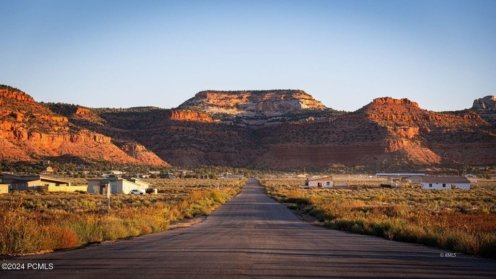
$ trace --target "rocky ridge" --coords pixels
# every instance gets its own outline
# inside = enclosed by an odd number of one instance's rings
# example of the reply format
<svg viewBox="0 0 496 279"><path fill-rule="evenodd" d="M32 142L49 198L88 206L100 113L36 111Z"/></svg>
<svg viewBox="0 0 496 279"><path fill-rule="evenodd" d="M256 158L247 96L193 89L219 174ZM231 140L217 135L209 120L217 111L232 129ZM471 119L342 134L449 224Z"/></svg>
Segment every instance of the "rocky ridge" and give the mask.
<svg viewBox="0 0 496 279"><path fill-rule="evenodd" d="M6 160L32 160L49 157L69 155L97 161L116 161L127 163L165 165L169 162L173 165L187 168L204 165L214 165L240 167L254 167L276 169L327 169L332 165L364 166L370 169L407 169L436 165L460 166L464 164L481 165L494 165L496 161L496 130L481 113L480 108L454 112L434 112L422 109L418 104L407 99L378 98L355 112L344 113L327 108L303 91L295 90L266 91L202 91L176 109L164 109L153 107L144 107L124 109L97 109L65 104L38 104L27 94L7 92L0 99L0 156Z"/></svg>

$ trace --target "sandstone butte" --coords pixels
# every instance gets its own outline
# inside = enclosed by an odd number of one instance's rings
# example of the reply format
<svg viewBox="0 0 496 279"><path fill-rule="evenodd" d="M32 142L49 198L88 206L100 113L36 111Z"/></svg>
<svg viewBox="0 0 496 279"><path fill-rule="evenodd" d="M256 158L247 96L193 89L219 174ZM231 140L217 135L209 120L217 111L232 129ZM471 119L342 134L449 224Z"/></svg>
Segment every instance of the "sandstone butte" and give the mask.
<svg viewBox="0 0 496 279"><path fill-rule="evenodd" d="M326 107L319 101L315 100L312 96L301 90L277 90L255 91L215 91L211 90L207 91L201 91L178 107L205 112L211 114L222 114L234 116L275 116L307 109L312 109L321 110Z"/></svg>
<svg viewBox="0 0 496 279"><path fill-rule="evenodd" d="M193 167L207 165L293 170L305 168L319 170L335 165L362 166L371 169L409 169L429 166L494 165L496 161L496 127L491 121L494 117L494 97L475 100L472 109L452 112L434 112L422 109L418 104L407 99L378 98L355 112L339 112L326 107L303 90L232 91L202 91L176 108L171 110L152 107L121 109L95 109L65 104L41 104L34 101L32 97L14 88L2 86L0 92L0 158L4 160L37 160L43 158L55 158L70 155L90 162L99 161L167 166Z"/></svg>

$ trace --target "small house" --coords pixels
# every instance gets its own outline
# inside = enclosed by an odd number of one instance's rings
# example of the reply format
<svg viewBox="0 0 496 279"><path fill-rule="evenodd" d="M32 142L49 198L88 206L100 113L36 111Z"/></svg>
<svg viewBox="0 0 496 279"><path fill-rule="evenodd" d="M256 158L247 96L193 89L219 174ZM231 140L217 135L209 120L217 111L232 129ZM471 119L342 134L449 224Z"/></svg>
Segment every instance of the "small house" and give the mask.
<svg viewBox="0 0 496 279"><path fill-rule="evenodd" d="M48 190L48 186L69 186L70 184L69 182L61 179L44 176L36 175L24 175L6 174L2 174L2 182L8 184L11 190Z"/></svg>
<svg viewBox="0 0 496 279"><path fill-rule="evenodd" d="M448 189L460 189L469 190L471 186L471 182L465 177L459 176L425 176L422 180L421 184L423 189L447 190Z"/></svg>
<svg viewBox="0 0 496 279"><path fill-rule="evenodd" d="M333 187L333 185L334 185L332 176L326 176L328 177L324 177L308 179L307 180L305 183L305 186L312 187L322 187L324 188L329 187Z"/></svg>
<svg viewBox="0 0 496 279"><path fill-rule="evenodd" d="M80 185L76 186L67 181L62 179L39 175L22 175L8 174L4 173L2 176L2 183L8 184L10 190L35 190L53 192L67 192L86 191L86 185Z"/></svg>
<svg viewBox="0 0 496 279"><path fill-rule="evenodd" d="M138 179L131 179L129 180L120 178L110 177L109 178L97 179L92 179L88 180L88 193L101 194L105 194L107 191L107 187L110 187L111 193L114 194L129 194L133 190L139 190L143 192L146 192L150 185L147 183Z"/></svg>

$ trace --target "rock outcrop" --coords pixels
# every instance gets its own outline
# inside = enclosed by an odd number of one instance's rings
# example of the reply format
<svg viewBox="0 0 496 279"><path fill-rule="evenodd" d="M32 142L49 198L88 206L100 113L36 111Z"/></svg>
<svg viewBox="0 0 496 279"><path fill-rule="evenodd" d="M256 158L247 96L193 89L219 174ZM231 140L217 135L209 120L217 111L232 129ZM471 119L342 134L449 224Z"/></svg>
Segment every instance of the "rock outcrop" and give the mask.
<svg viewBox="0 0 496 279"><path fill-rule="evenodd" d="M447 146L452 144L447 138L452 138L455 134L455 141L470 141L473 134L485 129L490 130L489 124L475 114L470 112L462 113L437 113L421 109L418 104L407 99L378 98L368 105L361 109L368 119L376 123L387 131L387 136L385 140L386 146L386 152L403 154L405 158L405 162L424 165L446 163L457 163L448 158L447 154L440 155L432 145L434 143ZM479 139L473 139L476 143Z"/></svg>
<svg viewBox="0 0 496 279"><path fill-rule="evenodd" d="M490 95L483 98L478 99L474 100L472 108L473 109L477 111L494 112L496 112L496 96L492 95L493 96Z"/></svg>
<svg viewBox="0 0 496 279"><path fill-rule="evenodd" d="M270 124L278 124L289 121L305 121L319 119L334 111L325 107L320 101L315 100L312 96L301 90L275 90L253 91L216 91L211 90L199 92L192 98L180 105L178 109L203 112L209 114L216 120L226 124L235 124L244 126L249 125L249 126Z"/></svg>
<svg viewBox="0 0 496 279"><path fill-rule="evenodd" d="M0 99L8 99L21 102L28 103L34 103L34 99L30 96L19 89L4 85L0 85Z"/></svg>
<svg viewBox="0 0 496 279"><path fill-rule="evenodd" d="M203 112L189 110L177 109L176 110L172 110L171 109L169 118L172 120L177 121L186 121L199 122L210 123L214 122L214 120L211 115L208 114Z"/></svg>
<svg viewBox="0 0 496 279"><path fill-rule="evenodd" d="M269 90L265 91L203 91L198 93L192 98L183 103L179 108L186 108L206 112L212 114L220 114L240 116L277 116L292 112L304 110L308 109L319 110L325 109L325 106L319 101L315 100L312 96L301 90Z"/></svg>
<svg viewBox="0 0 496 279"><path fill-rule="evenodd" d="M494 96L486 96L486 97L474 100L471 110L475 111L478 114L488 122L492 124L492 125L496 127L496 96L492 95Z"/></svg>

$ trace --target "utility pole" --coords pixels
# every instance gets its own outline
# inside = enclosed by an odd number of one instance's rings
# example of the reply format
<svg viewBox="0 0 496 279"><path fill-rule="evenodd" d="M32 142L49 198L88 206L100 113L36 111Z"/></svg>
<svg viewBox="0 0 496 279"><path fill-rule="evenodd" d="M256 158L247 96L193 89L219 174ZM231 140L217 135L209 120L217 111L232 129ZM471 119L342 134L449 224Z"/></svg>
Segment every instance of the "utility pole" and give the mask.
<svg viewBox="0 0 496 279"><path fill-rule="evenodd" d="M110 215L111 201L111 187L110 183L108 183L106 184L106 188L107 192L106 190L107 202L107 214Z"/></svg>

